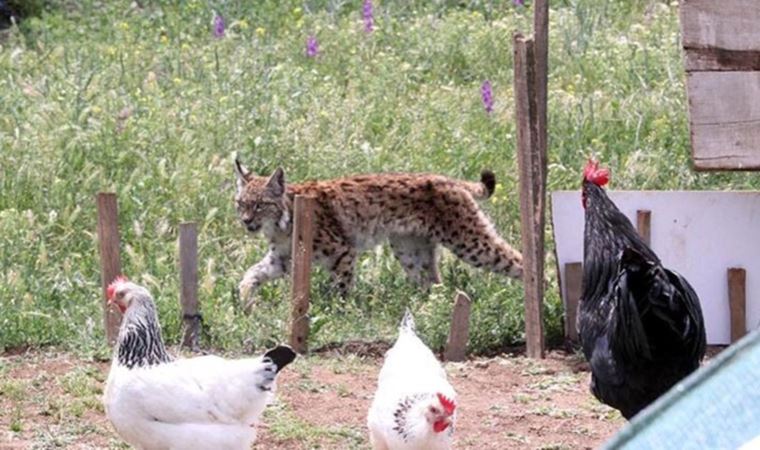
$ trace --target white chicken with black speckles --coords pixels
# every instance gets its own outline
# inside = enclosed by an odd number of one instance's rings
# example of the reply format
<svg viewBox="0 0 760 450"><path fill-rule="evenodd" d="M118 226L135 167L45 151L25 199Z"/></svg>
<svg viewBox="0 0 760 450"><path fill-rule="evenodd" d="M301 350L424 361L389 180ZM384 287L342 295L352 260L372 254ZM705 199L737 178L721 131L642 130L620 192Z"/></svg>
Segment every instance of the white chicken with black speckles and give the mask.
<svg viewBox="0 0 760 450"><path fill-rule="evenodd" d="M231 360L210 356L173 360L165 350L153 299L147 289L119 277L108 289L109 302L116 305L124 314L104 394L104 403L107 416L119 435L127 442L138 449L150 450L209 449L227 450L249 449L256 438L256 427L259 417L267 405L273 400L277 372L296 358L293 349L282 345L257 358Z"/></svg>
<svg viewBox="0 0 760 450"><path fill-rule="evenodd" d="M430 349L420 340L415 331L415 325L411 313L407 311L400 326L398 339L392 348L386 353L384 363L378 378L378 387L368 415L368 424L371 444L375 450L439 450L450 449L456 415L456 393L447 379L445 371Z"/></svg>

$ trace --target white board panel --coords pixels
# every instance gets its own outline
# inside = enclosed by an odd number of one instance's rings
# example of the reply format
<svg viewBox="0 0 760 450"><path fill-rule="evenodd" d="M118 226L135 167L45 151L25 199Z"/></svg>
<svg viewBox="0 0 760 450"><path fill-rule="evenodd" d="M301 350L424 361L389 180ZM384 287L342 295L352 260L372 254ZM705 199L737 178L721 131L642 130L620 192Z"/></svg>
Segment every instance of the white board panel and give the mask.
<svg viewBox="0 0 760 450"><path fill-rule="evenodd" d="M700 298L706 323L708 344L730 344L730 330L727 275L728 267L741 267L747 270L746 302L747 330L756 329L760 322L760 192L666 191L608 191L609 197L635 226L636 210L651 210L651 246L666 266L683 274L694 287ZM552 193L552 216L558 259L561 275L563 297L565 292L564 267L566 263L583 261L584 212L581 203L581 195L579 191L557 191Z"/></svg>

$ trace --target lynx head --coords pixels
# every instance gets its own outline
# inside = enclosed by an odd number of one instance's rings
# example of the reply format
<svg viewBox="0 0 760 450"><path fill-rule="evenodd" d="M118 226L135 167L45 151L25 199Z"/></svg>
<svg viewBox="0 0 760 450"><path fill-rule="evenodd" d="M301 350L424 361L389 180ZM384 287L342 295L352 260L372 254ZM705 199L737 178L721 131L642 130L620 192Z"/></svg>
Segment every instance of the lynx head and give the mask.
<svg viewBox="0 0 760 450"><path fill-rule="evenodd" d="M237 211L242 222L247 229L253 233L261 231L267 235L271 235L278 231L287 231L290 225L290 218L285 191L285 180L283 168L277 168L270 177L261 177L251 174L236 158L235 163L235 169L237 176L237 192L235 198Z"/></svg>

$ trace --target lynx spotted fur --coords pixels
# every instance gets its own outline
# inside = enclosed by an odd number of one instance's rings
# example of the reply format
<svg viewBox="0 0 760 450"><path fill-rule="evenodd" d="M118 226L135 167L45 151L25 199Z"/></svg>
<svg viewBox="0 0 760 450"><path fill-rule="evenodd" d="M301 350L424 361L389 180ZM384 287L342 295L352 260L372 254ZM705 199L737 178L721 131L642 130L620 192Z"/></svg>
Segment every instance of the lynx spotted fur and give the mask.
<svg viewBox="0 0 760 450"><path fill-rule="evenodd" d="M494 189L495 179L491 172L483 171L481 182L469 182L432 174L369 174L331 180L286 184L283 170L279 168L269 177L260 177L252 174L236 160L237 185L236 204L240 220L250 232L263 234L269 242L269 250L263 259L248 269L239 285L241 296L251 306L254 291L264 282L281 277L289 271L291 254L292 208L295 195L310 195L316 198L314 236L313 261L329 270L334 284L344 296L353 283L354 266L359 253L387 240L410 279L425 288L440 281L437 265L437 245L443 245L468 264L518 279L522 277L522 256L499 236L490 221L477 205L476 200L488 198Z"/></svg>

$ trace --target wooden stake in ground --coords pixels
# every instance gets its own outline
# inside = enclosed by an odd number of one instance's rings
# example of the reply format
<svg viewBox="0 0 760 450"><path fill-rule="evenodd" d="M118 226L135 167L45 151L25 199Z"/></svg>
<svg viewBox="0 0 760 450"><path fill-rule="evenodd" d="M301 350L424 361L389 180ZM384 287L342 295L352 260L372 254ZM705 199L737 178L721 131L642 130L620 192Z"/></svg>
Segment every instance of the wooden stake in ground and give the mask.
<svg viewBox="0 0 760 450"><path fill-rule="evenodd" d="M739 268L729 268L727 272L730 314L731 342L734 343L743 337L746 333L746 273L745 269Z"/></svg>
<svg viewBox="0 0 760 450"><path fill-rule="evenodd" d="M637 230L639 234L647 245L651 246L651 211L647 210L637 210Z"/></svg>
<svg viewBox="0 0 760 450"><path fill-rule="evenodd" d="M180 224L179 244L180 264L180 301L183 313L184 333L182 345L194 351L199 350L199 337L202 318L199 312L198 289L198 257L197 234L197 224L192 222Z"/></svg>
<svg viewBox="0 0 760 450"><path fill-rule="evenodd" d="M307 340L309 332L309 322L308 313L310 297L310 281L313 238L313 216L315 200L313 197L297 195L294 201L294 218L292 236L292 305L290 345L297 353L305 353L308 347Z"/></svg>
<svg viewBox="0 0 760 450"><path fill-rule="evenodd" d="M113 345L116 341L121 320L121 314L117 309L108 306L106 291L109 284L121 273L120 256L120 239L118 227L118 216L117 199L115 193L98 193L97 198L98 217L97 228L101 267L101 281L103 297L105 334L109 345Z"/></svg>
<svg viewBox="0 0 760 450"><path fill-rule="evenodd" d="M456 295L454 305L450 327L450 331L444 355L444 359L448 361L464 361L466 357L466 350L469 334L469 323L471 300L464 292L458 291Z"/></svg>
<svg viewBox="0 0 760 450"><path fill-rule="evenodd" d="M582 263L578 262L565 264L565 284L566 288L565 299L565 338L572 342L578 342L577 317L579 304L582 293Z"/></svg>
<svg viewBox="0 0 760 450"><path fill-rule="evenodd" d="M519 172L521 219L521 230L523 246L523 277L525 297L526 351L529 357L542 358L544 351L543 325L542 320L544 253L544 238L545 170L541 167L545 162L545 157L541 152L538 141L534 45L532 39L528 39L517 33L514 37L514 84L517 133L517 148Z"/></svg>

